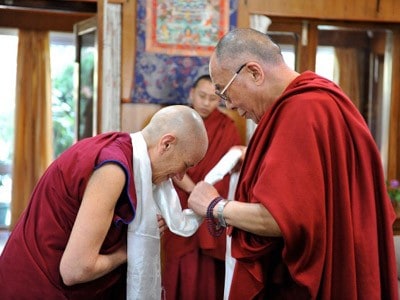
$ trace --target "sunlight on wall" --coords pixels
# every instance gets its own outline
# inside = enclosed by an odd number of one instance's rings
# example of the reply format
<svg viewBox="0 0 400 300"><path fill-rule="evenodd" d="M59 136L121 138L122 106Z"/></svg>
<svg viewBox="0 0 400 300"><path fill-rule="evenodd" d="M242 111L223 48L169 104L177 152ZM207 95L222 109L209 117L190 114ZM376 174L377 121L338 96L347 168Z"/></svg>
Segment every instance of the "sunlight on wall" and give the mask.
<svg viewBox="0 0 400 300"><path fill-rule="evenodd" d="M319 46L317 49L316 66L315 73L328 79L334 80L334 58L335 60L334 52L334 48L326 46ZM287 65L293 69L295 69L295 52L294 54L295 48L291 45L280 45L283 57Z"/></svg>
<svg viewBox="0 0 400 300"><path fill-rule="evenodd" d="M333 81L334 79L334 62L335 56L334 51L334 47L322 46L318 46L317 49L316 64L316 68L315 73L318 73L317 74Z"/></svg>

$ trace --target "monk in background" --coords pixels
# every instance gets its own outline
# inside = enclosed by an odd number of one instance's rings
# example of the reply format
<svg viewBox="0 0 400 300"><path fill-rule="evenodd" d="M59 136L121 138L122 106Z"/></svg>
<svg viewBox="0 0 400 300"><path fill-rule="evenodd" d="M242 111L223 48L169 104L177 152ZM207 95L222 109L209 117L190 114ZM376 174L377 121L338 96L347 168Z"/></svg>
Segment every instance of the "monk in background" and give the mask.
<svg viewBox="0 0 400 300"><path fill-rule="evenodd" d="M226 235L225 231L217 237L211 237L207 230L207 226L204 222L193 236L186 238L176 235L166 230L162 238L163 268L162 282L166 300L185 299L222 299L224 290L225 254ZM190 91L190 104L199 114L203 119L207 131L209 146L206 155L198 165L188 169L185 175L181 181L175 180L175 187L180 198L182 209L187 208L187 200L196 183L204 179L206 175L233 146L242 144L240 134L233 120L218 109L220 98L216 95L209 75L202 75L195 81ZM227 198L230 179L229 174L214 185L220 194Z"/></svg>
<svg viewBox="0 0 400 300"><path fill-rule="evenodd" d="M217 94L224 100L227 108L235 110L242 116L258 124L249 142L236 191L235 199L220 209L221 195L213 186L205 182L198 183L189 197L189 207L212 223L221 220L229 225L228 233L232 239L232 256L236 259L229 293L225 297L231 299L392 299L398 299L398 286L392 226L396 216L387 193L380 153L364 119L352 102L336 84L310 71L299 74L285 64L280 49L267 35L252 29L241 28L230 31L218 43L210 59L210 72ZM219 227L217 222L214 229L216 233Z"/></svg>

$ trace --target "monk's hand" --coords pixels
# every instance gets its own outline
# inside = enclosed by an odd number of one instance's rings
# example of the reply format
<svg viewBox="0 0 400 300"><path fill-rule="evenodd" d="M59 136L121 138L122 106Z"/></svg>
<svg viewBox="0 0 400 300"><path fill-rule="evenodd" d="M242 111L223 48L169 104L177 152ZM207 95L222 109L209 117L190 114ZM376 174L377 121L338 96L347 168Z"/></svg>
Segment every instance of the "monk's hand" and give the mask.
<svg viewBox="0 0 400 300"><path fill-rule="evenodd" d="M205 181L201 181L196 184L188 199L188 206L197 214L201 216L205 217L207 212L207 208L213 199L219 196L218 192L215 187Z"/></svg>
<svg viewBox="0 0 400 300"><path fill-rule="evenodd" d="M166 229L167 229L167 225L163 217L159 214L157 214L158 225L160 233L161 236Z"/></svg>

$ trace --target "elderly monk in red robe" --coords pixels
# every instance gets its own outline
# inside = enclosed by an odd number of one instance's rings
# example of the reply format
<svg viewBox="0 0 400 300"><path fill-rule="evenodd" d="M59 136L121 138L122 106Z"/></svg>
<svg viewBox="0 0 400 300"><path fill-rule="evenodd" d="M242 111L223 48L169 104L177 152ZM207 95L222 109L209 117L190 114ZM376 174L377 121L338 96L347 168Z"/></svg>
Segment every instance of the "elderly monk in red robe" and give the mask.
<svg viewBox="0 0 400 300"><path fill-rule="evenodd" d="M11 234L0 258L0 299L126 299L127 227L134 218L137 201L133 176L133 151L131 138L129 133L103 133L80 141L67 150L51 164L39 181L33 192L30 202ZM205 155L207 148L207 136L202 119L193 109L180 105L165 108L156 113L149 124L141 132L147 148L152 170L151 181L156 185L172 177L182 178L188 167L196 165ZM165 224L162 218L158 223L161 233Z"/></svg>
<svg viewBox="0 0 400 300"><path fill-rule="evenodd" d="M258 124L249 143L242 167L235 199L219 210L220 199L217 190L203 181L195 187L189 199L189 207L217 225L215 218L219 217L229 225L232 239L232 255L236 260L229 296L230 299L398 299L397 280L392 228L395 215L386 191L385 180L379 151L361 114L339 87L332 82L309 71L298 74L285 64L279 48L266 34L250 29L235 29L224 36L219 42L210 60L210 71L217 94L226 101L226 106Z"/></svg>
<svg viewBox="0 0 400 300"><path fill-rule="evenodd" d="M166 300L183 299L222 299L224 290L225 254L226 233L222 233L219 237L211 237L207 230L206 224L202 224L196 234L187 238L181 237L167 230L162 237L163 269L162 281ZM209 75L205 74L196 79L190 91L189 97L191 106L198 112L203 119L208 135L209 145L206 155L198 165L189 169L181 181L175 180L175 186L180 199L182 208L187 208L187 200L196 183L204 179L207 174L219 161L230 148L242 144L239 132L233 120L217 108L221 100L214 92L214 88ZM229 174L214 185L220 194L227 198L229 188L230 176Z"/></svg>

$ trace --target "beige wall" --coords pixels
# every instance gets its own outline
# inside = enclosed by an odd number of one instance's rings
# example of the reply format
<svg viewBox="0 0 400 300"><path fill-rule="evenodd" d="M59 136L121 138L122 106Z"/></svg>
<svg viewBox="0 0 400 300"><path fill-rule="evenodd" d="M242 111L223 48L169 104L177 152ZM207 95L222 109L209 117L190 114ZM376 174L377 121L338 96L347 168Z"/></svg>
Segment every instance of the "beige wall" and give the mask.
<svg viewBox="0 0 400 300"><path fill-rule="evenodd" d="M157 104L150 104L128 103L123 103L121 110L121 131L128 132L136 132L142 129L147 123L153 114L161 108L161 106Z"/></svg>

